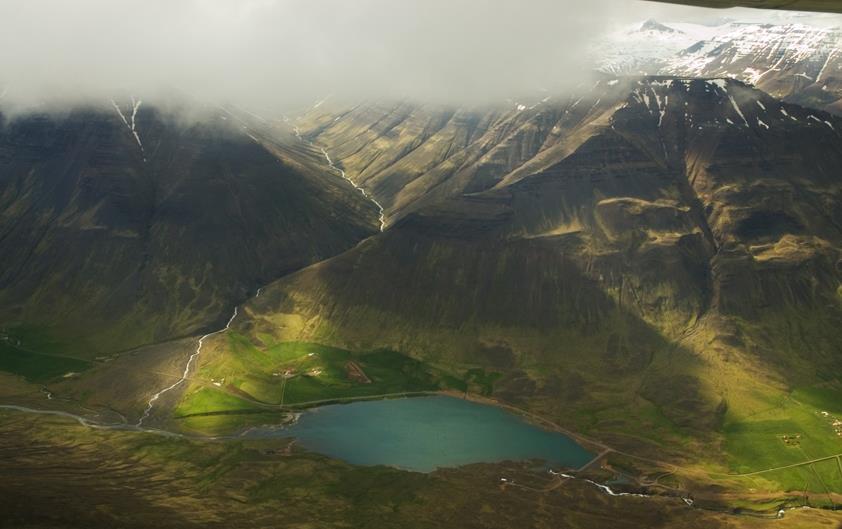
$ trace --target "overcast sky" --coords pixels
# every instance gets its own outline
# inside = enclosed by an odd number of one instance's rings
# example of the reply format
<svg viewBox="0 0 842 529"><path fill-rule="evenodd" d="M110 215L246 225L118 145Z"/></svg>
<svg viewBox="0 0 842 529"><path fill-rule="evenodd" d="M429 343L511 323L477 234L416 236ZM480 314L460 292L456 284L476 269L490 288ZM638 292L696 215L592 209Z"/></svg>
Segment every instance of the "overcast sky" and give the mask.
<svg viewBox="0 0 842 529"><path fill-rule="evenodd" d="M693 20L730 13L626 0L0 0L0 94L7 87L6 99L77 98L106 98L116 94L160 94L175 91L206 100L231 102L254 108L312 101L328 94L374 97L406 97L437 100L476 101L495 99L569 82L579 75L588 42L609 28L649 18Z"/></svg>

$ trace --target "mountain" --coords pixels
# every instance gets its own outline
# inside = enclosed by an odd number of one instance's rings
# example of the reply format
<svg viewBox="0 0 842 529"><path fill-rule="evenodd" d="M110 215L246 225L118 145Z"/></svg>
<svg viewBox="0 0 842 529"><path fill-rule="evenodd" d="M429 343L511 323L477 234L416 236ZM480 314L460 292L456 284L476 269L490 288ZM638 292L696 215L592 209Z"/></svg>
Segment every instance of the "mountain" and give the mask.
<svg viewBox="0 0 842 529"><path fill-rule="evenodd" d="M785 103L738 81L654 77L616 81L617 95L604 126L588 128L566 155L542 170L480 192L465 194L409 213L384 233L341 255L299 271L272 284L260 298L248 302L234 327L260 349L285 340L313 341L358 350L389 348L441 365L475 367L500 373L493 395L504 400L519 402L607 439L622 439L623 445L640 444L642 436L664 445L683 442L674 425L694 431L697 438L709 438L725 420L737 422L792 386L811 383L842 368L835 344L840 343L842 216L839 177L842 172L842 122L830 114Z"/></svg>
<svg viewBox="0 0 842 529"><path fill-rule="evenodd" d="M223 324L233 307L271 279L347 250L377 230L377 209L327 167L321 155L292 138L287 144L259 138L260 130L247 128L237 114L219 109L199 110L199 117L175 114L133 99L100 107L83 107L61 114L0 115L0 262L0 321L4 335L20 341L23 348L50 349L88 358L195 333Z"/></svg>
<svg viewBox="0 0 842 529"><path fill-rule="evenodd" d="M840 82L842 63L840 56L842 33L838 28L827 28L798 23L784 24L726 22L713 25L678 23L663 24L649 19L641 25L626 27L599 40L589 53L599 70L611 74L642 74L708 78L729 77L751 84L786 101L839 113L842 108L842 86Z"/></svg>
<svg viewBox="0 0 842 529"><path fill-rule="evenodd" d="M706 77L727 76L747 82L779 98L807 106L812 106L838 112L842 110L842 32L837 28L828 29L799 24L776 25L766 24L730 24L732 30L695 44L668 61L661 71L671 75Z"/></svg>
<svg viewBox="0 0 842 529"><path fill-rule="evenodd" d="M311 109L293 122L302 137L326 149L332 159L384 206L387 223L392 223L412 212L450 197L487 190L498 185L514 182L531 172L539 171L568 155L595 129L608 127L607 119L620 103L621 87L616 79L606 77L580 86L572 94L561 97L542 94L528 101L510 101L500 105L473 108L438 105L420 105L404 102L350 105L326 102Z"/></svg>
<svg viewBox="0 0 842 529"><path fill-rule="evenodd" d="M683 23L664 24L652 19L623 29L601 41L591 52L603 74L570 90L565 97L538 92L531 97L478 107L413 104L409 102L370 102L352 104L329 100L321 101L293 120L301 137L326 149L333 160L384 207L386 223L391 225L412 212L465 193L476 193L513 182L528 174L542 171L567 156L594 131L606 127L609 118L624 99L617 74L647 73L683 77L717 78L730 77L752 84L786 101L836 112L842 99L838 30L823 29L801 24L782 25L726 23L710 25Z"/></svg>
<svg viewBox="0 0 842 529"><path fill-rule="evenodd" d="M683 32L672 28L661 23L654 19L648 19L640 26L639 32L650 34L656 34L661 33L670 34L683 33Z"/></svg>
<svg viewBox="0 0 842 529"><path fill-rule="evenodd" d="M710 39L722 32L727 31L727 23L712 25L706 25L690 23L662 23L653 19L644 22L624 27L595 39L589 51L591 59L598 70L610 74L641 75L658 73L670 59L687 48L701 41Z"/></svg>

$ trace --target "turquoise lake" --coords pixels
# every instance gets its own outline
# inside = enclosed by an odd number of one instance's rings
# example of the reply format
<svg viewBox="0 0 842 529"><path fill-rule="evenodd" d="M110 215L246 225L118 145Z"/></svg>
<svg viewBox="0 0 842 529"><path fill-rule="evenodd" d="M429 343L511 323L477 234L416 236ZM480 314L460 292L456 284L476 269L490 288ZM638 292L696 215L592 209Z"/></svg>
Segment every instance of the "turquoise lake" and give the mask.
<svg viewBox="0 0 842 529"><path fill-rule="evenodd" d="M258 428L246 433L250 437L295 437L300 445L310 450L359 465L387 465L420 472L428 472L440 467L454 467L472 463L540 459L553 466L579 468L594 456L565 435L540 428L500 408L446 396L423 397L372 401L323 406L303 413L296 424L282 429Z"/></svg>

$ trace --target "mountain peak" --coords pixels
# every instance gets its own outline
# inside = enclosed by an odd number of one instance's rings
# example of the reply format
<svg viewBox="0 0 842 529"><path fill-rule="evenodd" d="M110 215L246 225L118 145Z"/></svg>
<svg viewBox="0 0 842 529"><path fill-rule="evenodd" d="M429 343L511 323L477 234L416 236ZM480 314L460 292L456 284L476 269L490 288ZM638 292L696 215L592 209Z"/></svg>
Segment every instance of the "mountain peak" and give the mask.
<svg viewBox="0 0 842 529"><path fill-rule="evenodd" d="M638 31L651 31L667 33L682 33L681 31L671 28L661 23L654 19L651 18L642 23Z"/></svg>

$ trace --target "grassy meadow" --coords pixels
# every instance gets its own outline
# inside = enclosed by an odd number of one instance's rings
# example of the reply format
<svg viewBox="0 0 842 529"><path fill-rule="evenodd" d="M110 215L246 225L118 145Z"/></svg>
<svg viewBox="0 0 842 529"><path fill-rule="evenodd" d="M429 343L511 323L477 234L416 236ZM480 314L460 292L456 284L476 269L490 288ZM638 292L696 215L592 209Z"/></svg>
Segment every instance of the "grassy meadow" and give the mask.
<svg viewBox="0 0 842 529"><path fill-rule="evenodd" d="M393 351L385 350L357 353L342 349L312 343L290 342L277 343L260 349L240 335L231 332L227 338L230 349L227 354L212 354L203 359L197 378L209 382L212 387L229 391L258 403L289 406L314 402L409 392L435 391L441 389L465 389L465 381L430 365Z"/></svg>
<svg viewBox="0 0 842 529"><path fill-rule="evenodd" d="M85 370L90 367L91 363L84 360L69 357L40 353L21 349L11 345L4 341L0 341L0 370L21 376L32 382L43 383L70 373L77 373Z"/></svg>

